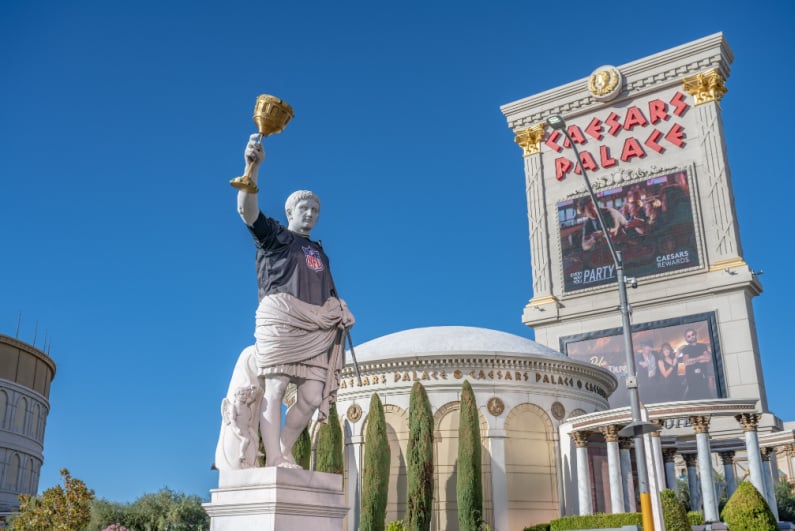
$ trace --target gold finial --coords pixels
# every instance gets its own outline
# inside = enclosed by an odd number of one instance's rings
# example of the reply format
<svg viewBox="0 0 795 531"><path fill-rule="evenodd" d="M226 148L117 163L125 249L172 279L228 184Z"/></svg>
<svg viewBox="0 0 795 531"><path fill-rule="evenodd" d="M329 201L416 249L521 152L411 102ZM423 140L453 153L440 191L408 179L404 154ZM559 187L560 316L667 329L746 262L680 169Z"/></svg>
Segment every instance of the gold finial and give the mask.
<svg viewBox="0 0 795 531"><path fill-rule="evenodd" d="M523 156L526 157L540 152L540 145L545 133L544 129L545 127L543 123L541 123L519 131L515 134L515 141L523 150Z"/></svg>
<svg viewBox="0 0 795 531"><path fill-rule="evenodd" d="M719 69L715 68L683 79L683 86L684 90L694 97L695 105L721 100L728 90L725 86L725 81Z"/></svg>

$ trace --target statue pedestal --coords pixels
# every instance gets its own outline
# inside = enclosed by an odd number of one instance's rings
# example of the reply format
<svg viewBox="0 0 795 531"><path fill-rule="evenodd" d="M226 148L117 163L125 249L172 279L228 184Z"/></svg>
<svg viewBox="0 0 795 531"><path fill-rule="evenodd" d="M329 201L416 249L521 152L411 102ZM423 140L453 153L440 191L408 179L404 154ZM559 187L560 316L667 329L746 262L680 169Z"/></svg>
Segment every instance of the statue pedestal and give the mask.
<svg viewBox="0 0 795 531"><path fill-rule="evenodd" d="M350 508L345 504L341 475L271 467L239 470L219 471L219 488L211 490L211 501L202 505L211 518L211 531L279 530L338 531L343 530L343 520Z"/></svg>

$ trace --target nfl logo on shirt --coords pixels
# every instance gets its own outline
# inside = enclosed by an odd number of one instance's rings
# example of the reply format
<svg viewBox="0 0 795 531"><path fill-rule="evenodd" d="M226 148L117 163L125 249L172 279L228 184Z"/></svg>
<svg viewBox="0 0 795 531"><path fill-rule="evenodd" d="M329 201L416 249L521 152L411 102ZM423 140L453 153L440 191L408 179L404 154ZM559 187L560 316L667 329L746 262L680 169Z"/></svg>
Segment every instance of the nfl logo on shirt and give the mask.
<svg viewBox="0 0 795 531"><path fill-rule="evenodd" d="M310 247L301 247L304 253L306 258L306 263L309 268L315 271L319 272L324 270L324 266L320 256L319 252L315 250Z"/></svg>

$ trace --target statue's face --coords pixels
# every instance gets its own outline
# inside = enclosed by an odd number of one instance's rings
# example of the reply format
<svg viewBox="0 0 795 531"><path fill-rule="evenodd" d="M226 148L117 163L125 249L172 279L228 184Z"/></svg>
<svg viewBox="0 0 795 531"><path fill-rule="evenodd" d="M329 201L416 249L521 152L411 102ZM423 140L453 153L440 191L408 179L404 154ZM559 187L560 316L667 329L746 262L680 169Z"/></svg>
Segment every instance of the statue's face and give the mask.
<svg viewBox="0 0 795 531"><path fill-rule="evenodd" d="M292 209L288 221L288 229L303 235L308 236L317 223L319 216L319 204L311 198L298 201Z"/></svg>

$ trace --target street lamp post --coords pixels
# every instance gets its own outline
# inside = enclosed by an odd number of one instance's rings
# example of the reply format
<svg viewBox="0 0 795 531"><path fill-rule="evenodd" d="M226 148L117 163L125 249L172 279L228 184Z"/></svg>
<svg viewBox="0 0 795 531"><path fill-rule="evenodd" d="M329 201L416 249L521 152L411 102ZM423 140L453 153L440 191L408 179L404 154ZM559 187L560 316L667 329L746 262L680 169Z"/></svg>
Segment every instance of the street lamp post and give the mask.
<svg viewBox="0 0 795 531"><path fill-rule="evenodd" d="M615 265L618 287L624 346L627 368L626 383L630 400L632 423L621 430L618 435L634 437L634 444L642 518L644 531L654 531L654 525L649 487L645 448L643 435L660 429L657 424L642 421L631 332L630 311L627 295L627 282L636 287L636 279L626 278L621 253L616 250L590 182L575 143L567 132L565 122L559 114L547 117L546 123L553 129L559 131L565 136L575 153L576 161L580 165L589 196L593 204L601 228L610 253Z"/></svg>

